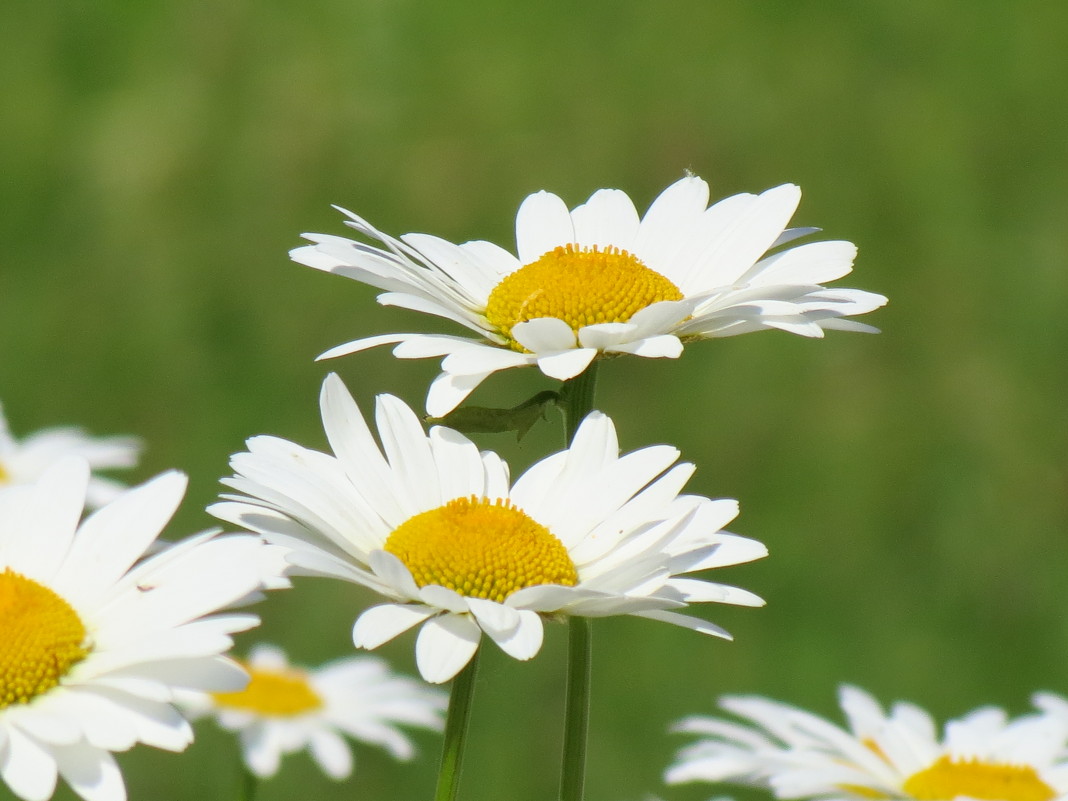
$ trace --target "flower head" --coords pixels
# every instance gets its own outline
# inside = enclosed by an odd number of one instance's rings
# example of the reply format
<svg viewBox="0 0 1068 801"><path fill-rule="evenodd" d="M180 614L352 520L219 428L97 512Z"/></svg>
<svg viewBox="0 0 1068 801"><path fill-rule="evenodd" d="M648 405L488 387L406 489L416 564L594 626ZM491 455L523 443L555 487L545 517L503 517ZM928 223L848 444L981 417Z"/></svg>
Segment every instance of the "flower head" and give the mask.
<svg viewBox="0 0 1068 801"><path fill-rule="evenodd" d="M985 801L1048 801L1068 794L1068 724L1052 714L1030 714L1011 720L1001 708L985 707L946 723L942 737L928 713L912 704L897 702L887 714L871 696L855 687L843 686L839 701L849 723L848 730L800 709L762 697L729 696L721 699L721 706L751 725L716 718L698 717L683 720L676 729L707 737L683 749L665 775L670 784L690 781L737 782L771 788L780 799L899 799L915 801L949 801L961 797Z"/></svg>
<svg viewBox="0 0 1068 801"><path fill-rule="evenodd" d="M93 471L132 467L136 465L141 445L137 438L125 436L93 438L77 428L49 428L29 435L19 441L11 433L0 405L0 492L8 487L31 483L36 480L54 463L67 456L77 456L86 460ZM86 501L89 506L98 507L115 498L124 488L120 483L93 474L89 482Z"/></svg>
<svg viewBox="0 0 1068 801"><path fill-rule="evenodd" d="M241 668L221 655L232 645L230 634L257 624L256 616L218 611L243 600L261 586L261 539L245 535L217 536L208 531L141 560L179 504L186 486L185 476L171 471L126 492L81 521L90 473L86 462L69 458L54 465L34 484L0 493L0 726L0 775L18 797L31 801L43 801L53 794L58 774L86 801L121 801L126 797L122 779L110 752L127 750L138 742L179 752L193 740L190 726L172 705L176 691L238 689L248 680Z"/></svg>
<svg viewBox="0 0 1068 801"><path fill-rule="evenodd" d="M269 540L293 549L287 558L302 572L345 579L372 588L389 600L360 614L354 628L355 645L372 649L421 623L415 656L422 676L433 683L449 680L472 658L484 632L515 659L530 659L541 649L544 615L605 616L631 613L727 637L720 627L675 611L691 603L712 601L760 606L760 599L744 590L678 575L748 561L766 555L764 545L720 530L737 514L737 502L679 494L694 466L674 463L679 453L670 446L652 446L620 457L614 426L604 414L592 412L580 427L570 448L538 462L512 485L506 464L450 428L434 427L427 436L413 411L393 396L379 396L376 417L381 449L340 379L331 375L324 383L321 399L324 426L335 455L317 452L277 438L259 437L248 440L249 451L232 457L233 478L223 481L240 493L208 508L214 515L263 534Z"/></svg>
<svg viewBox="0 0 1068 801"><path fill-rule="evenodd" d="M686 342L771 328L818 338L828 329L875 331L845 317L875 310L887 299L865 291L821 286L850 272L857 248L848 241L816 242L767 254L771 250L817 229L786 229L800 199L800 189L788 184L757 194L738 194L708 206L709 187L702 179L690 175L665 189L641 219L625 192L605 188L571 211L558 196L544 191L529 196L521 205L516 220L517 255L482 240L457 245L427 234L407 234L396 240L347 210L348 226L384 245L381 249L333 235L305 234L312 243L290 252L296 262L356 279L385 291L378 301L454 320L477 334L476 338L422 334L387 334L357 340L326 351L320 358L343 355L383 344L396 344L395 355L402 358L446 357L427 397L427 412L438 417L453 409L491 373L514 366L535 365L548 376L566 381L583 372L597 356L627 353L647 357L679 357Z"/></svg>
<svg viewBox="0 0 1068 801"><path fill-rule="evenodd" d="M281 756L307 748L326 775L337 780L350 776L353 766L352 754L342 735L387 749L395 758L407 760L415 754L411 741L397 728L400 724L440 730L446 696L416 681L392 674L382 660L371 657L344 658L310 671L290 665L282 649L262 644L253 649L244 664L250 675L250 684L240 691L192 696L184 706L196 715L212 714L222 728L239 732L244 760L249 770L263 779L277 774Z"/></svg>

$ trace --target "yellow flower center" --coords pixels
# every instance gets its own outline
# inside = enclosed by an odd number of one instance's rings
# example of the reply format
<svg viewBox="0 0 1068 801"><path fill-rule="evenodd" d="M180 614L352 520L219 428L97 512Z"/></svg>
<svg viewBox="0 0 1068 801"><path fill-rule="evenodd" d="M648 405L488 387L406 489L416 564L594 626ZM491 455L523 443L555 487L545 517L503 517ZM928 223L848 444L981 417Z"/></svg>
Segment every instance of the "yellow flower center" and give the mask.
<svg viewBox="0 0 1068 801"><path fill-rule="evenodd" d="M1056 792L1040 778L1032 766L989 763L974 759L955 760L948 756L944 756L929 767L913 775L904 783L903 788L908 795L918 801L946 801L962 796L985 801L1049 801L1057 796Z"/></svg>
<svg viewBox="0 0 1068 801"><path fill-rule="evenodd" d="M267 670L244 665L250 676L249 684L241 691L213 694L214 701L220 706L252 712L262 716L279 717L293 717L321 708L324 702L310 684L308 674L297 669L277 670Z"/></svg>
<svg viewBox="0 0 1068 801"><path fill-rule="evenodd" d="M0 577L0 709L19 703L26 703L55 687L74 665L89 654L86 628L73 608L51 589L6 567Z"/></svg>
<svg viewBox="0 0 1068 801"><path fill-rule="evenodd" d="M511 337L512 326L533 319L551 317L563 320L577 333L580 328L597 323L626 322L638 311L656 302L683 300L683 294L671 281L646 266L631 253L611 247L602 250L595 246L587 249L570 244L556 248L505 277L490 293L485 313L487 320L509 339L509 346L520 351L526 350Z"/></svg>
<svg viewBox="0 0 1068 801"><path fill-rule="evenodd" d="M0 485L5 484L10 482L11 477L9 472L4 466L2 462L0 462Z"/></svg>
<svg viewBox="0 0 1068 801"><path fill-rule="evenodd" d="M464 595L501 602L519 589L544 584L574 586L578 580L576 569L564 545L546 528L506 501L498 499L494 502L473 497L454 499L443 506L415 515L394 530L385 543L384 549L398 557L409 569L418 586L441 585Z"/></svg>

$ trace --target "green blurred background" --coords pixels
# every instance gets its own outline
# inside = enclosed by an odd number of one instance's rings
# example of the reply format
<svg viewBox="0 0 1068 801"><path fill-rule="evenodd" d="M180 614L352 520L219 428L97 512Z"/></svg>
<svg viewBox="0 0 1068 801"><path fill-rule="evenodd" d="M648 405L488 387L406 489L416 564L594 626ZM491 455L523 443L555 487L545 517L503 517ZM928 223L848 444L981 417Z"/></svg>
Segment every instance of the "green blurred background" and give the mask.
<svg viewBox="0 0 1068 801"><path fill-rule="evenodd" d="M692 491L742 500L734 530L767 542L772 557L723 576L768 598L767 609L704 608L737 636L730 644L648 621L619 619L596 623L590 801L638 801L649 793L689 801L715 794L707 785L663 789L658 776L681 739L664 731L680 715L711 711L718 692L760 692L831 714L838 682L856 682L885 699L910 698L944 718L988 702L1022 711L1034 689L1068 692L1065 368L1068 298L1064 228L1068 217L1068 6L1036 0L949 2L798 0L791 3L663 2L421 3L410 0L233 0L223 3L98 0L92 3L11 1L0 10L0 80L5 85L0 140L0 397L17 434L60 423L144 437L149 449L133 481L174 466L192 475L188 501L169 532L176 537L213 525L203 511L245 436L269 432L322 448L316 393L327 370L338 369L365 408L383 390L419 404L437 363L396 361L384 350L317 365L315 354L366 333L432 328L427 317L378 307L369 288L288 262L301 231L345 232L331 202L354 209L388 232L429 231L456 241L482 237L510 247L515 209L526 194L547 187L575 206L600 186L625 188L641 209L688 168L709 180L715 197L796 181L806 193L795 221L859 243L857 271L839 284L885 293L891 305L863 319L885 329L876 337L833 332L821 342L771 332L691 346L679 363L619 359L603 368L599 405L616 418L625 449L667 440L699 465ZM480 677L462 798L471 801L544 801L556 792L565 630L554 626L536 660L518 664L488 646ZM240 643L272 639L309 664L351 652L350 623L372 598L352 586L309 580L259 606L265 625ZM120 757L133 799L231 799L236 791L235 743L206 725L186 757L139 749ZM303 756L290 758L261 799L429 798L436 770L437 738L421 734L419 760L404 767L362 746L353 785L332 785ZM485 437L520 469L561 444L558 419L525 438ZM513 402L552 384L532 370L493 378L473 398L493 405ZM401 671L414 672L410 634L381 650Z"/></svg>

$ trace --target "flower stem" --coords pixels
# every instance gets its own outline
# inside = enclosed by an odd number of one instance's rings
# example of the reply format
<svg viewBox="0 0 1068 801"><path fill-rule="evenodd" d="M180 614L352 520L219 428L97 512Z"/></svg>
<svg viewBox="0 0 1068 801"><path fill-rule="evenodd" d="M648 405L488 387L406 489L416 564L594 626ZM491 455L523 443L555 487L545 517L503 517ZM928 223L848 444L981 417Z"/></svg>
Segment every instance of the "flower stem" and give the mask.
<svg viewBox="0 0 1068 801"><path fill-rule="evenodd" d="M567 445L571 444L578 428L582 421L594 408L594 400L595 394L598 362L594 360L583 373L566 382L561 391Z"/></svg>
<svg viewBox="0 0 1068 801"><path fill-rule="evenodd" d="M259 785L259 781L256 775L246 766L242 762L242 775L241 780L240 801L254 801L256 797Z"/></svg>
<svg viewBox="0 0 1068 801"><path fill-rule="evenodd" d="M434 801L454 801L457 796L462 761L470 715L479 651L476 651L470 662L453 680L447 714L440 768Z"/></svg>
<svg viewBox="0 0 1068 801"><path fill-rule="evenodd" d="M592 630L591 621L583 617L571 617L569 621L569 645L563 752L560 797L561 801L582 801L584 797L586 757L589 724L592 652L591 636ZM565 431L568 445L572 444L579 426L594 407L597 362L593 361L585 372L566 383L561 394L564 404Z"/></svg>
<svg viewBox="0 0 1068 801"><path fill-rule="evenodd" d="M586 748L589 724L591 673L591 620L583 617L571 617L569 621L569 652L563 757L561 779L561 801L582 801L584 796L586 753Z"/></svg>

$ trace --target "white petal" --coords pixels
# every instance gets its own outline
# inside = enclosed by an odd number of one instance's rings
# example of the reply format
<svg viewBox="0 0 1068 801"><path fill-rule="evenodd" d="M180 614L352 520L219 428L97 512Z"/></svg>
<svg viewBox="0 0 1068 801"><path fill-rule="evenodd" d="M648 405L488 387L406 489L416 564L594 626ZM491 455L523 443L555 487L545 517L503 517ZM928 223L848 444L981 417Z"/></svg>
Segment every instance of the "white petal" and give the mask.
<svg viewBox="0 0 1068 801"><path fill-rule="evenodd" d="M520 262L524 264L532 263L546 253L557 247L574 241L574 231L571 216L565 203L557 196L548 192L543 191L527 196L517 212L516 225L517 253Z"/></svg>
<svg viewBox="0 0 1068 801"><path fill-rule="evenodd" d="M431 382L426 401L426 410L428 415L432 417L443 417L462 403L490 373L454 376L448 373L441 373Z"/></svg>
<svg viewBox="0 0 1068 801"><path fill-rule="evenodd" d="M639 217L631 199L625 192L615 189L601 189L594 193L585 204L578 206L571 212L574 228L575 242L585 248L596 246L603 248L613 246L622 250L632 251L633 243L639 227Z"/></svg>
<svg viewBox="0 0 1068 801"><path fill-rule="evenodd" d="M280 766L281 752L280 741L269 723L258 721L248 728L243 729L240 734L243 755L247 766L253 774L262 779L270 778L276 774Z"/></svg>
<svg viewBox="0 0 1068 801"><path fill-rule="evenodd" d="M470 597L466 599L466 604L483 630L496 640L498 636L506 637L514 633L520 622L518 610L492 600Z"/></svg>
<svg viewBox="0 0 1068 801"><path fill-rule="evenodd" d="M451 679L468 664L478 648L481 630L469 617L451 614L446 614L426 622L421 629L416 644L416 659L420 673L425 680L431 683L441 683Z"/></svg>
<svg viewBox="0 0 1068 801"><path fill-rule="evenodd" d="M331 730L325 729L313 731L309 744L310 753L326 775L335 780L345 779L352 773L353 765L352 753L345 740Z"/></svg>
<svg viewBox="0 0 1068 801"><path fill-rule="evenodd" d="M679 358L683 351L683 346L678 337L671 335L661 335L646 338L632 342L619 345L609 348L608 352L628 353L645 358Z"/></svg>
<svg viewBox="0 0 1068 801"><path fill-rule="evenodd" d="M382 345L403 342L409 338L419 337L421 334L389 334L367 337L352 341L333 347L316 357L316 361L320 361L350 354Z"/></svg>
<svg viewBox="0 0 1068 801"><path fill-rule="evenodd" d="M372 650L418 624L439 613L439 610L430 607L410 604L386 604L369 608L360 615L353 628L353 641L356 647Z"/></svg>
<svg viewBox="0 0 1068 801"><path fill-rule="evenodd" d="M506 636L493 636L493 632L488 632L500 648L506 653L516 659L526 661L537 654L543 642L544 631L542 619L538 613L528 610L520 610L518 624L512 633Z"/></svg>
<svg viewBox="0 0 1068 801"><path fill-rule="evenodd" d="M57 775L57 767L53 754L38 743L16 729L8 727L6 748L0 750L0 775L15 794L26 801L45 801L51 797L54 791Z"/></svg>
<svg viewBox="0 0 1068 801"><path fill-rule="evenodd" d="M111 754L106 751L76 746L57 749L56 754L59 773L77 794L87 801L126 801L126 792L121 773Z"/></svg>
<svg viewBox="0 0 1068 801"><path fill-rule="evenodd" d="M734 639L731 635L720 627L702 619L666 610L653 610L633 613L634 615L677 625L707 634L729 640Z"/></svg>
<svg viewBox="0 0 1068 801"><path fill-rule="evenodd" d="M403 514L408 517L425 510L437 507L441 502L438 473L427 437L417 416L402 400L386 394L376 397L376 422L383 449L390 466L394 493Z"/></svg>
<svg viewBox="0 0 1068 801"><path fill-rule="evenodd" d="M514 324L511 334L525 348L535 354L562 351L574 348L577 342L575 333L566 322L557 318L545 317Z"/></svg>
<svg viewBox="0 0 1068 801"><path fill-rule="evenodd" d="M597 350L590 348L582 348L580 349L569 350L537 358L537 364L542 373L550 377L560 380L568 380L582 373L589 365L597 355Z"/></svg>
<svg viewBox="0 0 1068 801"><path fill-rule="evenodd" d="M709 187L705 181L695 176L688 176L667 187L652 203L641 222L634 246L634 254L646 264L677 284L676 278L667 271L676 254L680 250L707 207L709 198Z"/></svg>
<svg viewBox="0 0 1068 801"><path fill-rule="evenodd" d="M126 492L110 504L96 511L84 521L70 550L68 558L57 576L57 582L78 585L78 592L71 600L83 603L93 603L100 594L121 577L159 535L178 507L186 491L187 477L172 470Z"/></svg>
<svg viewBox="0 0 1068 801"><path fill-rule="evenodd" d="M7 515L14 530L4 527L4 533L0 538L0 563L10 567L27 576L51 585L57 568L66 557L83 511L90 472L88 462L76 456L67 456L48 468L45 473L26 489L26 494L17 496L22 502L19 515Z"/></svg>

